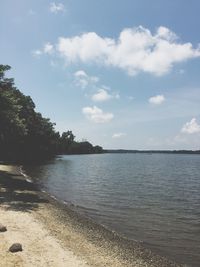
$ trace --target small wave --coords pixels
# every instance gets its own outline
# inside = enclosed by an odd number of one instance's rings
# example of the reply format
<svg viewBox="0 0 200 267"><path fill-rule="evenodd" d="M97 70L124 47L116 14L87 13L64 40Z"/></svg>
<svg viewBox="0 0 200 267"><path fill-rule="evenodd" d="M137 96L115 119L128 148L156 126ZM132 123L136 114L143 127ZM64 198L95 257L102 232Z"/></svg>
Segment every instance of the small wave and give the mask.
<svg viewBox="0 0 200 267"><path fill-rule="evenodd" d="M21 166L20 165L19 170L21 175L24 176L26 181L30 183L33 183L32 179L23 171L23 167Z"/></svg>
<svg viewBox="0 0 200 267"><path fill-rule="evenodd" d="M31 180L28 178L25 180L30 183L33 183L32 180Z"/></svg>
<svg viewBox="0 0 200 267"><path fill-rule="evenodd" d="M54 195L50 195L50 197L56 200L58 200Z"/></svg>
<svg viewBox="0 0 200 267"><path fill-rule="evenodd" d="M70 203L66 201L61 201L64 203L62 204L68 205L72 205Z"/></svg>

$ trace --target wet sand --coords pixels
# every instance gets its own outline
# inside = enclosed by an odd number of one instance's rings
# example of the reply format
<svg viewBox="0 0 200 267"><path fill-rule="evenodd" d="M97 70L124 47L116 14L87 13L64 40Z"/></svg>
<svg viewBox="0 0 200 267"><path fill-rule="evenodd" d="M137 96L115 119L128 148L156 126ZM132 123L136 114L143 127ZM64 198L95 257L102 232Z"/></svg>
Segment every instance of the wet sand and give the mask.
<svg viewBox="0 0 200 267"><path fill-rule="evenodd" d="M121 237L115 233L108 230L89 219L79 215L76 211L65 205L58 202L39 190L36 185L25 180L25 176L21 175L19 166L0 165L0 222L8 227L8 231L4 233L0 233L0 266L44 266L58 267L67 266L71 267L76 266L93 266L98 267L102 266L117 267L127 266L142 267L160 267L181 266L163 257L157 255L139 244ZM8 251L9 246L14 242L18 242L22 243L23 251L13 254Z"/></svg>

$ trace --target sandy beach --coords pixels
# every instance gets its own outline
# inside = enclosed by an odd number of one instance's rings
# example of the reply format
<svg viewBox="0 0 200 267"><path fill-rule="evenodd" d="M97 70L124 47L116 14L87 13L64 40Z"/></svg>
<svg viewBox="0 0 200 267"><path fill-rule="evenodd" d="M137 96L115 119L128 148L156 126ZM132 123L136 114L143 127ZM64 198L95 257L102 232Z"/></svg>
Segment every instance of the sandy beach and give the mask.
<svg viewBox="0 0 200 267"><path fill-rule="evenodd" d="M52 199L40 191L35 184L28 182L23 175L21 175L19 166L0 165L0 223L7 227L7 231L0 234L0 266L25 266L30 267L34 266L43 267L48 266L55 267L70 266L68 267L103 266L117 267L126 266L143 267L180 266L162 257L158 256L147 249L140 247L139 245L125 239L112 232L105 229L89 219L79 216L76 212ZM9 252L9 247L16 242L21 243L23 248L22 252L13 253Z"/></svg>
<svg viewBox="0 0 200 267"><path fill-rule="evenodd" d="M0 246L0 266L43 266L61 266L84 267L88 266L84 260L80 259L71 251L61 246L58 240L53 236L50 233L34 215L34 211L25 212L23 211L10 209L8 202L1 206L0 213L0 217L1 223L7 226L7 232L1 233L0 238L1 241ZM9 247L13 244L18 242L21 243L23 247L23 251L13 254L8 251ZM17 169L10 166L1 166L0 170L8 172L14 175L18 173ZM1 193L6 193L7 188L1 187Z"/></svg>

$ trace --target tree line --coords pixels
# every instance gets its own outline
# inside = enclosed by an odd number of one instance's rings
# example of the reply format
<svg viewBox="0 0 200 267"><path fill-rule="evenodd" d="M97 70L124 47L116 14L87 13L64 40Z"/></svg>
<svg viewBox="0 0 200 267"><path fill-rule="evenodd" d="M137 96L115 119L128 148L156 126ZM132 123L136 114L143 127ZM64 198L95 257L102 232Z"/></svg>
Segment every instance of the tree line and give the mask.
<svg viewBox="0 0 200 267"><path fill-rule="evenodd" d="M20 90L15 87L14 79L5 77L6 71L10 70L10 66L6 65L0 65L0 160L20 161L45 159L50 158L58 154L81 154L102 153L103 151L102 147L93 145L86 141L82 142L77 142L73 133L69 130L61 134L55 130L55 123L52 123L49 118L44 118L41 113L35 111L35 105L31 97L23 94Z"/></svg>

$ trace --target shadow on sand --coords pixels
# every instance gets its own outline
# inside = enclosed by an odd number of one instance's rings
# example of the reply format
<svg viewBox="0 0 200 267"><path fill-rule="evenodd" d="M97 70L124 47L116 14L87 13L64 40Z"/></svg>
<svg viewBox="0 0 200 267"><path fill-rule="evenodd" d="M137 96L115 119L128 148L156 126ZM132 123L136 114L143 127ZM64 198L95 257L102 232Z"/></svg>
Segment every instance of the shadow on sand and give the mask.
<svg viewBox="0 0 200 267"><path fill-rule="evenodd" d="M24 211L29 212L29 211L37 209L41 203L48 203L48 200L43 197L38 188L37 185L34 184L27 181L19 174L11 174L8 172L4 171L0 171L0 205L5 205L6 209L11 210L20 211Z"/></svg>

